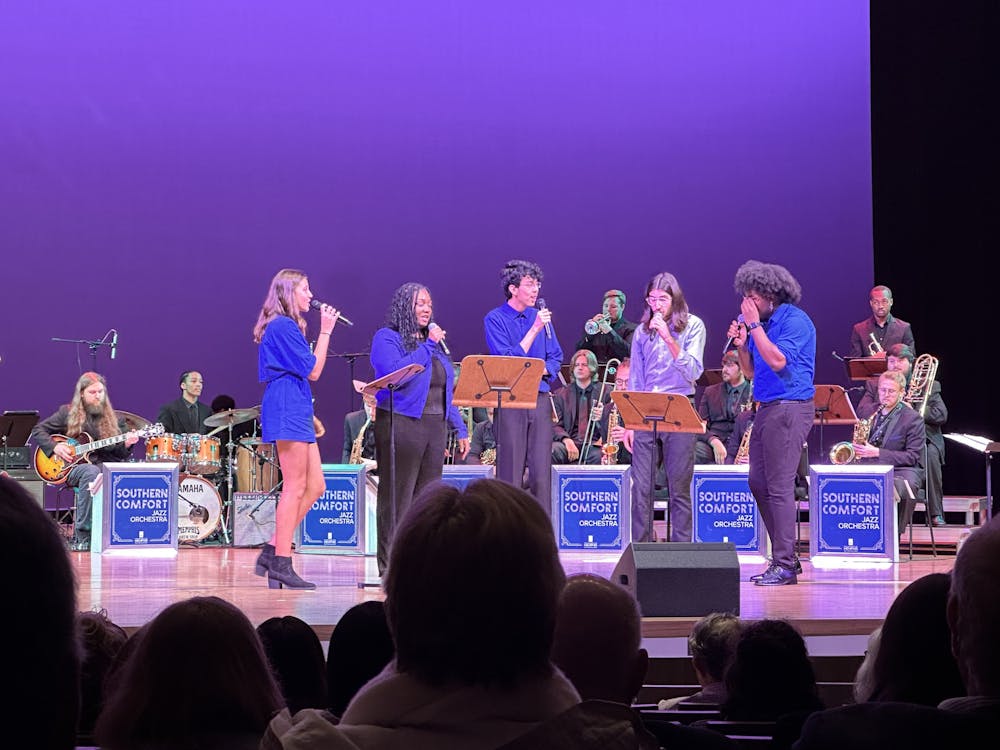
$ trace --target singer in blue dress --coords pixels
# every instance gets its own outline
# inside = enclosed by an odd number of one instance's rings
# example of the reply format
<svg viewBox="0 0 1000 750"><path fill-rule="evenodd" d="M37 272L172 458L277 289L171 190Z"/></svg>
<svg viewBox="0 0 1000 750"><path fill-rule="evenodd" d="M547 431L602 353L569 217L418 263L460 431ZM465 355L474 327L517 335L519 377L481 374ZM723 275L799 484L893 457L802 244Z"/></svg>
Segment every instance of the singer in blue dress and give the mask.
<svg viewBox="0 0 1000 750"><path fill-rule="evenodd" d="M275 531L269 543L265 544L256 562L255 573L267 576L269 588L315 588L315 584L304 580L293 570L291 559L291 547L294 530L326 488L314 425L310 382L318 379L324 367L331 334L340 313L328 305L320 305L321 323L314 351L310 350L305 334L306 324L303 314L309 310L313 296L306 275L301 271L283 268L273 278L253 331L254 341L259 344L258 357L259 381L266 384L261 413L262 436L264 441L275 443L282 476L282 487L275 514Z"/></svg>
<svg viewBox="0 0 1000 750"><path fill-rule="evenodd" d="M376 380L411 364L422 365L424 369L393 390L391 420L388 388L376 394L377 408L375 421L376 456L392 457L388 460L379 459L380 477L376 510L377 532L377 564L380 575L384 572L396 528L422 488L442 477L448 425L457 430L460 458L464 458L469 450L468 429L452 399L455 376L453 366L444 341L445 331L432 321L433 305L429 290L423 285L411 282L402 285L394 292L384 326L374 333L370 357Z"/></svg>

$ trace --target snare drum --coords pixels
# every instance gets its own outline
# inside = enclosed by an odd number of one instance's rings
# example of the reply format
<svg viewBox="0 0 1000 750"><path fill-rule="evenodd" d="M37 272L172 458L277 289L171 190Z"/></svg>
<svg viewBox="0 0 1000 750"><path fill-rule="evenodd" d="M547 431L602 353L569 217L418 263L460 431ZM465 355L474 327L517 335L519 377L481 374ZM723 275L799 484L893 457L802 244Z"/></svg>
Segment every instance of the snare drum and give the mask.
<svg viewBox="0 0 1000 750"><path fill-rule="evenodd" d="M195 542L200 541L212 534L219 525L222 505L221 498L215 486L205 478L197 475L181 475L178 490L178 541L183 542Z"/></svg>
<svg viewBox="0 0 1000 750"><path fill-rule="evenodd" d="M170 461L181 463L185 452L186 439L184 435L168 433L145 439L145 460L151 462L163 462Z"/></svg>
<svg viewBox="0 0 1000 750"><path fill-rule="evenodd" d="M221 444L218 438L193 433L184 435L186 442L184 458L185 464L184 470L188 473L197 474L213 474L219 471L221 467L220 450Z"/></svg>
<svg viewBox="0 0 1000 750"><path fill-rule="evenodd" d="M262 442L259 438L248 438L240 440L236 455L236 464L237 492L262 492L269 493L275 488L280 480L278 463L275 444Z"/></svg>

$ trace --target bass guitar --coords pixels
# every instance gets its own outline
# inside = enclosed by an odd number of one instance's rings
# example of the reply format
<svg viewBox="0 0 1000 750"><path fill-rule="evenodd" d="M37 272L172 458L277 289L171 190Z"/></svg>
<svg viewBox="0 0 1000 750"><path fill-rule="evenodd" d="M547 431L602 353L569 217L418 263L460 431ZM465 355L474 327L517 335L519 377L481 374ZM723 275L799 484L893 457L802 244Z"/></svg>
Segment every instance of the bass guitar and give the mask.
<svg viewBox="0 0 1000 750"><path fill-rule="evenodd" d="M158 436L164 434L164 426L160 423L155 423L138 430L95 441L85 431L76 438L71 438L61 435L53 435L52 440L56 443L66 443L72 447L73 459L67 462L54 453L50 457L38 446L34 453L34 467L38 475L42 480L55 485L64 483L67 475L73 467L83 461L89 461L88 454L93 451L126 441L132 435L142 438Z"/></svg>

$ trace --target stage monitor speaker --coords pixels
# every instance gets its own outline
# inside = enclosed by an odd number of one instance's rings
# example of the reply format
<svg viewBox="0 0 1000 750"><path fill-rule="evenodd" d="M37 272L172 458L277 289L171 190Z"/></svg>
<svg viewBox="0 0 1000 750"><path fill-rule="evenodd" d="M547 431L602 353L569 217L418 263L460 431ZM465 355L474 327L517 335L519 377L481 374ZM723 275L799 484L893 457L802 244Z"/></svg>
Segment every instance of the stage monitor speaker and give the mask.
<svg viewBox="0 0 1000 750"><path fill-rule="evenodd" d="M714 612L728 612L739 614L739 596L740 572L739 560L733 543L632 543L623 553L613 571L611 580L627 589L639 603L643 617L697 617Z"/></svg>
<svg viewBox="0 0 1000 750"><path fill-rule="evenodd" d="M45 484L33 469L13 468L9 468L7 471L9 477L19 483L38 502L40 507L45 507L44 502L44 494Z"/></svg>
<svg viewBox="0 0 1000 750"><path fill-rule="evenodd" d="M275 526L276 494L264 493L233 493L234 520L233 527L233 545L237 547L254 547L267 543L274 534Z"/></svg>

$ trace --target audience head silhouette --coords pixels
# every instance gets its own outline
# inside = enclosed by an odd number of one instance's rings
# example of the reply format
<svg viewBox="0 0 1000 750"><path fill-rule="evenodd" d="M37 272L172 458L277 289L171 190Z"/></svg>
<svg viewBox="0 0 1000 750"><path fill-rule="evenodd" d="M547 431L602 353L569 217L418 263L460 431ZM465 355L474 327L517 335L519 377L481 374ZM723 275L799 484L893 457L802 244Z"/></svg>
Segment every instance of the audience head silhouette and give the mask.
<svg viewBox="0 0 1000 750"><path fill-rule="evenodd" d="M11 688L0 703L0 719L5 747L72 748L76 745L76 728L79 709L79 680L80 668L75 627L76 609L76 584L64 541L52 520L29 493L12 479L0 477L0 561L6 570L18 572L6 578L4 589L8 602L16 603L0 621L0 641L7 645L4 662Z"/></svg>
<svg viewBox="0 0 1000 750"><path fill-rule="evenodd" d="M234 605L216 596L196 596L170 605L145 625L127 659L115 673L114 685L98 720L95 736L103 750L132 750L138 747L190 747L198 745L221 747L260 739L271 716L285 705L256 632L247 617ZM197 674L184 665L184 657L196 664Z"/></svg>
<svg viewBox="0 0 1000 750"><path fill-rule="evenodd" d="M330 711L337 716L341 716L351 700L360 688L375 676L392 660L395 649L386 619L384 603L378 599L360 603L348 609L338 621L330 637L327 658L327 677Z"/></svg>
<svg viewBox="0 0 1000 750"><path fill-rule="evenodd" d="M326 666L322 645L314 629L300 618L291 615L282 617L271 617L256 627L269 663L280 687L285 703L293 714L303 708L325 708L327 704Z"/></svg>
<svg viewBox="0 0 1000 750"><path fill-rule="evenodd" d="M118 659L118 655L128 640L127 632L109 619L106 610L86 611L77 614L77 631L82 646L81 663L81 709L78 726L78 734L85 736L92 734L97 717L100 712L109 681L108 676Z"/></svg>
<svg viewBox="0 0 1000 750"><path fill-rule="evenodd" d="M648 654L641 646L641 618L637 602L625 589L601 577L589 574L578 574L568 578L560 599L551 659L574 684L582 699L600 699L629 704L634 700L645 677L648 664Z"/></svg>

